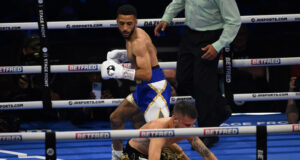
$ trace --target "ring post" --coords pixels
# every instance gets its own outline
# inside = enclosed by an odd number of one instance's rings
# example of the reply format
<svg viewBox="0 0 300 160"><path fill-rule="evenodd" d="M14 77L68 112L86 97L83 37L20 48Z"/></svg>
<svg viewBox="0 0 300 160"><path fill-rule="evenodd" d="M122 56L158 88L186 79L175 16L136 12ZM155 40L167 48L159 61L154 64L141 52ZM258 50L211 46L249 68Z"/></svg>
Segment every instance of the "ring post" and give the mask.
<svg viewBox="0 0 300 160"><path fill-rule="evenodd" d="M45 135L46 133L45 140L45 148L46 160L56 160L57 157L56 152L56 136L55 132L46 132Z"/></svg>
<svg viewBox="0 0 300 160"><path fill-rule="evenodd" d="M266 126L257 126L256 129L257 130L256 135L256 142L257 140L256 145L257 145L256 148L256 160L267 160L267 130Z"/></svg>
<svg viewBox="0 0 300 160"><path fill-rule="evenodd" d="M233 95L230 89L232 84L232 53L230 49L230 46L226 46L223 53L223 64L224 80L224 88L225 96L228 101L233 102Z"/></svg>
<svg viewBox="0 0 300 160"><path fill-rule="evenodd" d="M43 108L47 110L48 110L52 109L52 105L51 101L50 92L49 76L50 72L49 55L48 51L47 32L48 30L45 11L45 7L44 0L37 0L37 4L38 8L37 7L38 21L38 25L40 36L41 41L41 45L40 54L42 57L40 60L42 64L42 71L43 82L40 83L43 83L43 93L42 97L43 101Z"/></svg>

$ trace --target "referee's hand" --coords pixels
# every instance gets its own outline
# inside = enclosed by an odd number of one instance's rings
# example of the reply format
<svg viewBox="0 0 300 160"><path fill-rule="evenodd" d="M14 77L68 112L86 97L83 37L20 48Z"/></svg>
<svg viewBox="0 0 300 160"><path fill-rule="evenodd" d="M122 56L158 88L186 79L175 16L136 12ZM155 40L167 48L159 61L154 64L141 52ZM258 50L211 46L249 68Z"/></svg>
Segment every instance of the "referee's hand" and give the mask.
<svg viewBox="0 0 300 160"><path fill-rule="evenodd" d="M218 53L214 47L210 44L205 47L201 49L204 51L206 51L202 56L201 58L203 59L212 60L216 58L218 54Z"/></svg>
<svg viewBox="0 0 300 160"><path fill-rule="evenodd" d="M156 36L160 36L160 31L163 31L161 32L165 31L166 27L167 27L168 23L164 21L162 21L158 24L157 24L154 30L155 37Z"/></svg>

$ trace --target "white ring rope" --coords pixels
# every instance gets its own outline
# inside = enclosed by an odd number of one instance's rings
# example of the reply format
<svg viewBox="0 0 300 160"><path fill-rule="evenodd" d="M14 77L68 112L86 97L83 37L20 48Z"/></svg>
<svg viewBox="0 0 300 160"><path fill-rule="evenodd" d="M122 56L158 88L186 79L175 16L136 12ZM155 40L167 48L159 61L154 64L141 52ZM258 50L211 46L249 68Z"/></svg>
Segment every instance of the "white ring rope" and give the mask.
<svg viewBox="0 0 300 160"><path fill-rule="evenodd" d="M69 108L73 108L94 107L117 107L124 99L120 98L122 99L93 99L73 100L53 100L52 103L52 108L54 109ZM42 109L43 105L42 101L26 101L22 102L0 102L0 110L5 110L34 109ZM170 104L175 104L176 102L184 100L189 102L194 103L194 99L190 96L180 96L176 97L171 97Z"/></svg>
<svg viewBox="0 0 300 160"><path fill-rule="evenodd" d="M295 65L300 64L300 57L290 57L288 58L267 58L245 59L233 59L232 62L232 66L237 68L248 67L270 66L274 66ZM92 72L100 72L100 64L78 64L74 65L51 65L50 67L51 73L59 73ZM0 74L36 74L41 73L41 66L0 66ZM176 62L160 62L159 64L162 69L176 69ZM223 61L219 60L218 68L222 68L223 66Z"/></svg>
<svg viewBox="0 0 300 160"><path fill-rule="evenodd" d="M96 139L114 139L137 138L142 138L165 137L180 137L203 136L212 136L235 135L255 135L257 131L256 130L256 126L240 126L236 127L220 127L198 128L184 128L162 129L146 129L114 130L105 130L83 131L76 131L56 132L56 140L73 140ZM0 133L0 141L18 141L41 140L45 140L45 133L41 132L17 132L13 133ZM266 125L268 135L269 134L296 133L300 133L300 124L288 124L286 125Z"/></svg>
<svg viewBox="0 0 300 160"><path fill-rule="evenodd" d="M271 93L251 93L237 94L233 94L233 97L234 101L269 101L286 100L299 100L300 98L300 92L273 92Z"/></svg>
<svg viewBox="0 0 300 160"><path fill-rule="evenodd" d="M52 108L54 109L69 108L98 107L116 107L125 99L84 99L82 100L53 100L52 103ZM237 94L233 94L233 97L234 101L267 101L286 100L291 100L289 99L298 100L300 99L300 92L274 92L272 93L255 93ZM26 101L22 102L0 102L0 110L4 110L37 109L43 109L43 105L42 101ZM188 102L193 103L196 101L190 96L174 96L176 97L171 97L170 102L170 104L174 104L179 101L190 101Z"/></svg>
<svg viewBox="0 0 300 160"><path fill-rule="evenodd" d="M48 29L81 29L102 28L113 28L117 27L116 21L114 20L89 20L87 21L55 21L49 22L47 23ZM292 22L296 22L300 21L300 14L280 14L278 15L257 15L245 16L241 16L242 22L243 23L271 23ZM0 31L21 30L37 30L38 26L37 22L20 22L18 23L0 23ZM152 27L159 23L161 19L138 19L138 23L137 26L142 27ZM173 26L183 26L184 24L185 18L174 18L172 22L168 25Z"/></svg>

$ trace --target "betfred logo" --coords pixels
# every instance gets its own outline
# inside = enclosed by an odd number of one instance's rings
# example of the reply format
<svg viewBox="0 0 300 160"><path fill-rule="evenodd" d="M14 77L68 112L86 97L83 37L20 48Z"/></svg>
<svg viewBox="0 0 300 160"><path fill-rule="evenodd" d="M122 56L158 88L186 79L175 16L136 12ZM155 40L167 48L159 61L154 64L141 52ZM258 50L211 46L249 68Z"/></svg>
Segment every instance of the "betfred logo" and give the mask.
<svg viewBox="0 0 300 160"><path fill-rule="evenodd" d="M84 132L80 133L76 133L75 136L76 139L110 139L111 137L111 136L110 132Z"/></svg>
<svg viewBox="0 0 300 160"><path fill-rule="evenodd" d="M239 129L237 128L217 128L215 129L204 129L204 135L235 135L239 134Z"/></svg>
<svg viewBox="0 0 300 160"><path fill-rule="evenodd" d="M292 132L300 132L300 124L293 124L292 127Z"/></svg>
<svg viewBox="0 0 300 160"><path fill-rule="evenodd" d="M5 136L0 136L0 141L22 141L22 136L20 135L3 135Z"/></svg>
<svg viewBox="0 0 300 160"><path fill-rule="evenodd" d="M98 65L68 65L68 71L82 71L80 70L93 71L98 70Z"/></svg>
<svg viewBox="0 0 300 160"><path fill-rule="evenodd" d="M22 73L23 71L23 67L21 66L13 66L11 67L0 67L0 73Z"/></svg>
<svg viewBox="0 0 300 160"><path fill-rule="evenodd" d="M279 58L269 58L267 59L251 59L251 65L269 65L280 64L281 62Z"/></svg>
<svg viewBox="0 0 300 160"><path fill-rule="evenodd" d="M140 137L146 137L144 138L151 137L174 137L175 135L175 134L174 130L161 130L157 131L140 131Z"/></svg>

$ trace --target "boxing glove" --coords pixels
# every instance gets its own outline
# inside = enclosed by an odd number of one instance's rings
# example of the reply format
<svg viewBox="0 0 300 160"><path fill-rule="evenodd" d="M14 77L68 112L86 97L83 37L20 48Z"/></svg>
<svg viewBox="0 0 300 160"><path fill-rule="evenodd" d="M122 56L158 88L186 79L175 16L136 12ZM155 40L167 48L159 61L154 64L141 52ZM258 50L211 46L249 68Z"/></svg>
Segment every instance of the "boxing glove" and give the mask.
<svg viewBox="0 0 300 160"><path fill-rule="evenodd" d="M122 65L121 63L122 67L129 69L133 69L133 67L131 63L122 63Z"/></svg>
<svg viewBox="0 0 300 160"><path fill-rule="evenodd" d="M117 79L125 79L134 80L135 76L135 71L134 69L130 69L122 67L123 66L117 63L112 60L106 60L108 61L104 61L101 65L101 75L103 79L108 79L112 78Z"/></svg>
<svg viewBox="0 0 300 160"><path fill-rule="evenodd" d="M127 50L123 50L117 49L115 50L109 51L107 54L107 60L112 60L116 62L116 63L120 63L127 62L129 61L127 53Z"/></svg>

